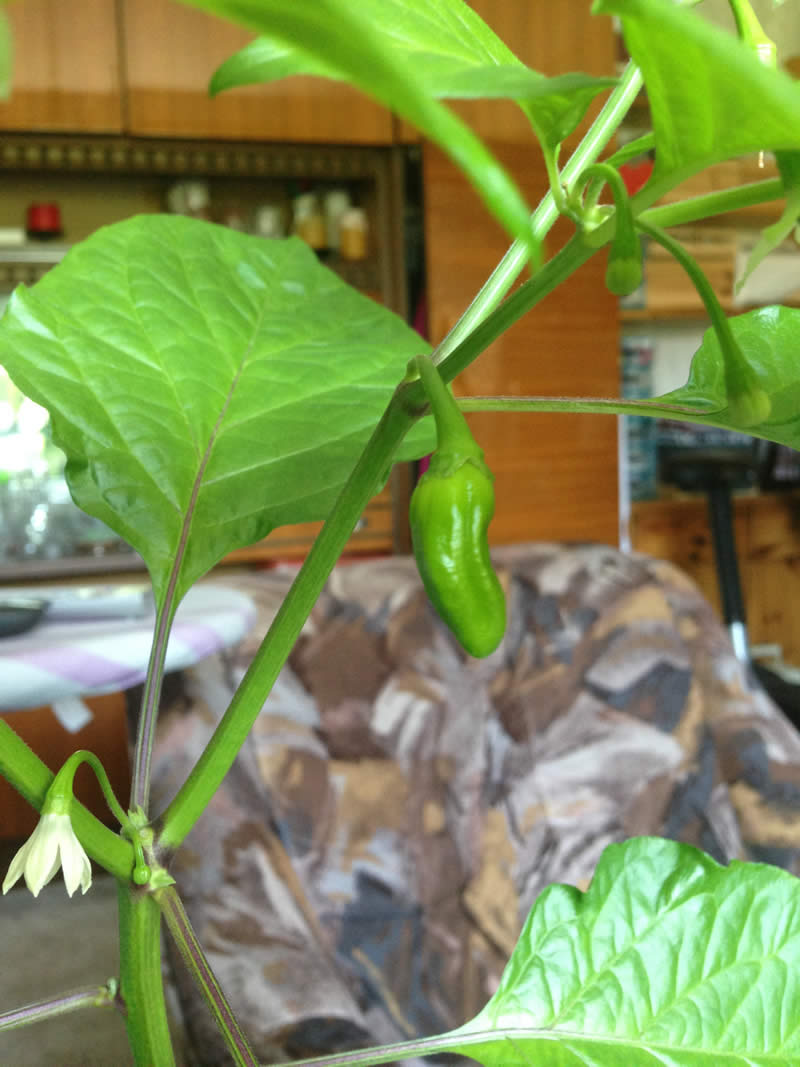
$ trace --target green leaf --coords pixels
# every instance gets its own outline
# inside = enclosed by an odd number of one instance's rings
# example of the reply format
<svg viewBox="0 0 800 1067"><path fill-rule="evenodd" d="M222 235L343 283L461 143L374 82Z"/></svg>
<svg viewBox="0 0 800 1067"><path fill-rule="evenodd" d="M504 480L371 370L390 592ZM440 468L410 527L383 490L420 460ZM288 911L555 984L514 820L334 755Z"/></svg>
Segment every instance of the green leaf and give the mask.
<svg viewBox="0 0 800 1067"><path fill-rule="evenodd" d="M379 19L375 22L370 2L354 4L351 0L224 0L182 0L187 4L229 18L311 57L317 74L322 68L339 71L351 83L406 118L445 150L472 182L492 212L511 234L527 243L532 254L538 258L539 249L530 228L530 212L519 189L485 145L453 112L429 95L407 58L397 53L380 29L387 17L381 5ZM285 67L296 61L278 56L275 62Z"/></svg>
<svg viewBox="0 0 800 1067"><path fill-rule="evenodd" d="M656 398L655 403L673 404L697 411L699 416L713 410L711 415L699 421L741 431L800 449L800 363L796 357L800 340L800 309L771 306L729 318L730 326L743 354L754 373L754 383L769 398L769 413L763 421L748 425L742 423L728 405L723 361L717 336L713 329L706 330L700 347L694 355L686 385Z"/></svg>
<svg viewBox="0 0 800 1067"><path fill-rule="evenodd" d="M0 324L0 361L17 385L51 412L54 440L67 454L66 476L75 501L124 537L145 558L160 602L172 575L178 596L228 552L266 536L275 526L325 517L413 356L428 347L401 319L353 289L322 265L300 240L270 241L179 216L141 216L97 231L32 288L18 287ZM432 428L419 425L406 441L399 459L422 455L433 446Z"/></svg>
<svg viewBox="0 0 800 1067"><path fill-rule="evenodd" d="M724 868L693 847L662 839L640 838L606 848L586 893L562 885L549 887L537 898L495 995L477 1017L454 1033L450 1048L492 1067L679 1067L775 1067L800 1063L800 880L768 865L737 862Z"/></svg>
<svg viewBox="0 0 800 1067"><path fill-rule="evenodd" d="M776 157L782 177L786 194L786 203L780 218L773 224L765 228L751 252L741 278L736 283L737 293L758 265L792 233L800 216L800 152L778 152Z"/></svg>
<svg viewBox="0 0 800 1067"><path fill-rule="evenodd" d="M668 0L595 0L594 12L621 15L626 46L642 71L649 98L656 144L655 165L650 187L669 188L710 164L758 150L800 149L800 87L784 72L767 68L742 41L702 20L697 14Z"/></svg>
<svg viewBox="0 0 800 1067"><path fill-rule="evenodd" d="M429 96L439 98L505 98L517 101L530 119L544 143L553 146L563 140L581 120L595 95L615 84L615 78L598 78L583 74L566 74L550 79L523 64L474 11L461 0L384 0L365 0L359 7L360 15L378 30L386 47L413 70L415 79ZM211 90L215 92L241 85L268 81L294 74L308 74L350 81L348 69L336 66L329 54L304 53L301 42L285 42L271 37L256 40L221 65L212 79Z"/></svg>

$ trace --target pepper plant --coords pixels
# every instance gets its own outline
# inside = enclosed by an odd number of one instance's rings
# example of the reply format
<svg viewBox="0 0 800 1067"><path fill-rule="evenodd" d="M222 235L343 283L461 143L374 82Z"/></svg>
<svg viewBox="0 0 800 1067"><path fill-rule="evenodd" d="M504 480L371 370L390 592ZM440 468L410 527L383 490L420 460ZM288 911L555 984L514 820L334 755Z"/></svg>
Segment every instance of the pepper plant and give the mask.
<svg viewBox="0 0 800 1067"><path fill-rule="evenodd" d="M527 67L462 0L194 0L195 6L242 23L261 36L215 73L213 90L300 73L350 82L411 121L460 165L512 239L509 250L449 335L430 354L404 322L342 283L298 240L266 241L186 218L141 216L97 232L32 288L18 288L0 324L0 360L19 387L50 411L54 436L67 455L66 477L76 504L114 528L142 555L152 577L157 617L135 748L132 794L126 811L110 796L122 832L115 835L70 797L73 767L92 756L78 752L57 777L0 721L0 772L42 813L42 826L13 863L4 888L23 875L36 893L63 861L69 888L88 887L84 851L118 880L122 973L105 984L0 1015L0 1030L87 1005L121 1004L137 1065L172 1064L158 945L162 919L205 995L238 1065L256 1061L192 931L168 865L234 760L360 514L394 463L431 452L438 426L438 452L414 503L415 546L427 588L448 623L472 651L485 654L500 640L504 615L484 544L492 481L457 409L646 414L730 428L800 447L800 310L775 306L726 318L712 288L668 228L759 203L785 201L756 251L760 257L792 231L800 209L800 87L773 65L771 48L747 0L731 0L739 37L714 29L683 3L666 0L594 0L594 17L619 16L631 61L619 80L569 73L550 79ZM800 1063L800 881L775 867L735 862L725 869L692 847L655 839L635 839L604 852L588 891L553 885L536 901L497 991L477 1017L452 1033L334 1059L373 1064L447 1049L495 1066L510 1060L539 1065L770 1065ZM639 279L638 234L660 241L685 265L712 319L684 387L644 402L612 398L466 398L456 402L445 387L494 340L594 254L609 255L609 286L623 292ZM150 764L167 639L177 606L190 585L233 549L262 538L278 525L319 518L325 524L206 750L165 811L150 808ZM544 154L552 188L532 210L486 146L441 101L461 97L511 98L522 109ZM713 163L760 151L775 153L781 176L660 206L664 194ZM607 148L644 82L652 110L653 133L615 152ZM631 199L619 182L619 165L650 148L656 153L652 177ZM576 150L562 163L560 148L600 93L606 100ZM545 262L542 241L559 214L573 220L574 236ZM462 615L485 603L487 627L476 634ZM509 292L526 264L531 278ZM456 519L473 525L463 540Z"/></svg>

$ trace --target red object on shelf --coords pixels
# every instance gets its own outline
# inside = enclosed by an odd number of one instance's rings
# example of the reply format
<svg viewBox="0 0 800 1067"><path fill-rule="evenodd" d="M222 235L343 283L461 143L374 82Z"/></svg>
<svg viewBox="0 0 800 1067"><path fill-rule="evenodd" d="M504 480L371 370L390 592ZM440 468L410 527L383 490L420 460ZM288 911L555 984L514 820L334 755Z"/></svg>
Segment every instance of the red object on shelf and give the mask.
<svg viewBox="0 0 800 1067"><path fill-rule="evenodd" d="M28 205L26 221L26 231L29 237L50 237L61 236L62 232L61 214L59 204L54 202L38 202Z"/></svg>
<svg viewBox="0 0 800 1067"><path fill-rule="evenodd" d="M646 184L652 172L654 164L653 160L644 160L637 163L627 163L622 165L619 170L624 182L629 196L633 195Z"/></svg>

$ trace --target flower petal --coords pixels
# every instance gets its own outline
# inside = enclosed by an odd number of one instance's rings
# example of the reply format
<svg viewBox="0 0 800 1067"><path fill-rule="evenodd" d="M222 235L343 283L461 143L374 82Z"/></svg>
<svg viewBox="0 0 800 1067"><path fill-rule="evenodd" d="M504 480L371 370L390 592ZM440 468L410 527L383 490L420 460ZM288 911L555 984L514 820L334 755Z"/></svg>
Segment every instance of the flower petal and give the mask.
<svg viewBox="0 0 800 1067"><path fill-rule="evenodd" d="M29 838L19 849L14 856L2 885L2 891L4 895L8 892L24 873L24 869L28 853L30 850L33 838Z"/></svg>
<svg viewBox="0 0 800 1067"><path fill-rule="evenodd" d="M92 878L90 861L73 831L70 823L69 835L63 834L60 844L60 851L64 880L70 898L79 885L84 894L90 886Z"/></svg>
<svg viewBox="0 0 800 1067"><path fill-rule="evenodd" d="M25 881L32 894L37 897L42 888L50 881L57 872L61 864L59 852L60 839L65 830L72 833L69 816L61 814L45 813L41 817L29 841L31 846L25 867Z"/></svg>
<svg viewBox="0 0 800 1067"><path fill-rule="evenodd" d="M18 851L12 861L2 887L4 894L23 876L29 889L35 898L62 866L67 890L71 897L79 884L84 894L89 889L92 880L91 863L73 830L70 816L63 812L48 811L43 814L29 839Z"/></svg>

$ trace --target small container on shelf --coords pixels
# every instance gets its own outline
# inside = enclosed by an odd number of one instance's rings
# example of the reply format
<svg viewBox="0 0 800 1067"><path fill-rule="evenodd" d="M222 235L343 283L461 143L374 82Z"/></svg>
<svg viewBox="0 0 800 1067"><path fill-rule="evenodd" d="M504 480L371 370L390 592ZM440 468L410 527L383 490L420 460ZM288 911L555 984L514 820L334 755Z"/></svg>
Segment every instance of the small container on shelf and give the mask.
<svg viewBox="0 0 800 1067"><path fill-rule="evenodd" d="M166 198L168 209L171 213L180 214L203 220L211 220L211 202L209 186L207 182L202 180L183 180L175 183L168 189Z"/></svg>
<svg viewBox="0 0 800 1067"><path fill-rule="evenodd" d="M338 251L340 246L340 233L342 216L351 208L351 198L347 190L335 188L328 191L324 197L324 214L326 227L327 245L332 251Z"/></svg>
<svg viewBox="0 0 800 1067"><path fill-rule="evenodd" d="M23 247L26 241L26 231L21 227L0 227L0 248L5 249Z"/></svg>
<svg viewBox="0 0 800 1067"><path fill-rule="evenodd" d="M340 218L339 229L340 240L339 251L342 258L354 261L364 259L368 256L368 221L366 213L362 208L352 207L344 212Z"/></svg>
<svg viewBox="0 0 800 1067"><path fill-rule="evenodd" d="M252 230L255 235L269 239L279 239L286 236L286 229L284 212L281 205L273 203L265 203L256 207L253 217Z"/></svg>
<svg viewBox="0 0 800 1067"><path fill-rule="evenodd" d="M26 232L29 239L34 240L51 240L61 237L63 233L60 206L54 202L36 202L29 205L26 216Z"/></svg>
<svg viewBox="0 0 800 1067"><path fill-rule="evenodd" d="M327 247L327 236L325 222L316 193L303 193L294 198L293 205L293 232L303 240L314 250L318 252L324 251Z"/></svg>

